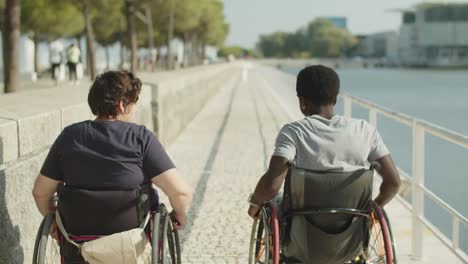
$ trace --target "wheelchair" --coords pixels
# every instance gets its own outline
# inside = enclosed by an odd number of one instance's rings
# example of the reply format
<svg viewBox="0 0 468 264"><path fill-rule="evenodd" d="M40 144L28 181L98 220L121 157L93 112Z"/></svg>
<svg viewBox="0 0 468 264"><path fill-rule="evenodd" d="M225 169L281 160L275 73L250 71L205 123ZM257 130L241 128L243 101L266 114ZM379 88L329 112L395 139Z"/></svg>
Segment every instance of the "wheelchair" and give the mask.
<svg viewBox="0 0 468 264"><path fill-rule="evenodd" d="M254 221L251 235L249 253L249 264L343 263L365 264L369 263L397 264L395 245L389 219L384 209L377 205L372 199L373 172L376 165L372 165L370 169L365 169L353 172L340 173L318 172L291 167L286 178L282 200L275 199L262 205L258 219Z"/></svg>
<svg viewBox="0 0 468 264"><path fill-rule="evenodd" d="M151 264L181 264L180 246L178 233L173 224L172 216L168 211L164 204L158 202L156 192L150 185L132 190L116 191L98 191L78 189L62 185L57 189L57 194L54 198L54 204L69 238L77 244L96 239L104 236L138 227L149 216L149 220L144 232L151 246ZM33 255L33 264L42 264L85 263L77 247L66 241L58 228L58 239L52 237L50 231L56 221L56 213L49 213L42 221L38 230Z"/></svg>

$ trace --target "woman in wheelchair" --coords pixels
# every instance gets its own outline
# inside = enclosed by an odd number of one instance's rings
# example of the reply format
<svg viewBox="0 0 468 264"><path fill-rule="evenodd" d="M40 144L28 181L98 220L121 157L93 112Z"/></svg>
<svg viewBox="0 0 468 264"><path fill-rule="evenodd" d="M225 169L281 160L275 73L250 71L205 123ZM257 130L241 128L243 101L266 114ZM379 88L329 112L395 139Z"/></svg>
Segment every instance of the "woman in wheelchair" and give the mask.
<svg viewBox="0 0 468 264"><path fill-rule="evenodd" d="M173 210L172 219L176 229L183 228L186 222L186 211L191 199L191 190L178 173L173 163L158 140L150 130L143 126L132 123L142 85L141 81L130 72L122 71L108 71L98 76L91 87L88 96L88 103L96 119L72 124L64 129L52 145L34 185L33 194L38 209L43 216L56 211L53 202L54 193L58 192L58 201L60 217L67 232L76 235L107 235L135 228L143 223L150 210L157 210L159 202L157 193L152 184L160 188L168 197ZM61 263L85 263L78 249L66 240L60 239Z"/></svg>
<svg viewBox="0 0 468 264"><path fill-rule="evenodd" d="M343 263L364 253L352 249L358 247L352 235L344 233L355 233L358 229L362 230L363 224L353 230L359 220L354 213L365 215L369 220L373 217L364 214L374 203L382 208L397 194L400 183L399 175L389 152L377 130L365 121L341 116L334 113L334 107L336 103L340 85L339 77L335 71L324 66L318 65L305 68L298 73L296 87L300 110L306 118L285 125L279 133L267 172L261 178L249 199L250 206L247 214L258 221L265 229L272 219L262 222L261 218L270 213L276 214L276 207L271 202L264 206L269 200L281 201L280 189L286 178L284 199L281 206L283 217L270 231L279 233L278 226L286 226L282 231L288 233L279 235L282 239L281 257L273 257L273 262L260 262L261 246L274 244L274 241L263 241L261 231L256 231L255 226L252 234L251 263L278 263L278 258L284 263ZM372 172L369 168L369 162L378 162L376 170L382 178L379 195L372 201ZM331 210L333 215L325 214L323 208L355 208L351 210ZM280 248L272 248L261 254L280 256L276 251ZM329 243L324 240L336 235L338 238ZM366 235L359 234L358 240L367 240ZM288 257L293 262L287 262Z"/></svg>

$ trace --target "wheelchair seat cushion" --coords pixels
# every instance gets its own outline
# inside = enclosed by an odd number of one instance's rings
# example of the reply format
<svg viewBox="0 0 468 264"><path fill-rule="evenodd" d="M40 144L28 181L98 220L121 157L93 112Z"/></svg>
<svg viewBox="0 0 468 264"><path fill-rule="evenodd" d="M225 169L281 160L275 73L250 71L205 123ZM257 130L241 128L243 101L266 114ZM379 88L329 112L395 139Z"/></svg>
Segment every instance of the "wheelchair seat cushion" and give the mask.
<svg viewBox="0 0 468 264"><path fill-rule="evenodd" d="M58 208L65 228L68 233L74 235L94 235L103 236L132 229L138 227L150 209L150 198L151 186L145 186L137 188L133 190L98 191L79 189L62 185L58 189ZM142 196L146 193L146 197Z"/></svg>

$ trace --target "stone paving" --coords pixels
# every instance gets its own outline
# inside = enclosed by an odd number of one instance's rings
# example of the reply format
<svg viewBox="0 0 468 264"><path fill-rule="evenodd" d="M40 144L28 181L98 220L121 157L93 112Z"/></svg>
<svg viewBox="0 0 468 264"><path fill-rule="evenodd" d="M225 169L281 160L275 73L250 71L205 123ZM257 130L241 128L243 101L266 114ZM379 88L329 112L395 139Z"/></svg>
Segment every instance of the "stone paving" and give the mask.
<svg viewBox="0 0 468 264"><path fill-rule="evenodd" d="M291 114L286 112L284 106L280 105L277 97L273 93L259 70L252 68L245 75L240 68L239 73L226 81L227 85L213 98L187 127L174 143L167 148L177 167L193 188L194 192L193 204L189 211L190 222L181 233L183 263L237 263L244 264L248 262L248 250L252 221L246 213L248 207L247 198L261 175L265 172L274 144L275 138L281 126L291 120ZM424 243L425 250L423 259L419 261L412 260L410 253L411 215L397 200L386 207L392 221L396 238L399 263L462 263L430 233L426 231Z"/></svg>
<svg viewBox="0 0 468 264"><path fill-rule="evenodd" d="M247 263L249 238L252 221L246 214L248 206L247 197L264 171L273 147L279 124L286 123L286 117L269 97L254 71L250 71L248 82L243 81L239 70L239 75L233 77L222 91L210 101L202 111L170 147L169 152L180 171L193 187L195 193L192 207L189 211L190 223L182 234L184 263Z"/></svg>

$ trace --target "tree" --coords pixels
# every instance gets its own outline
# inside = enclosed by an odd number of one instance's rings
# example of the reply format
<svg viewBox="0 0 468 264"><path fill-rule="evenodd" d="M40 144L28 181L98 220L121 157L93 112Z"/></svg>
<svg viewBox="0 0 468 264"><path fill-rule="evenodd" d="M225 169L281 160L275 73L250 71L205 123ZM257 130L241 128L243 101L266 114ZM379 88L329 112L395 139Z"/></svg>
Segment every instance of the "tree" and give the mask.
<svg viewBox="0 0 468 264"><path fill-rule="evenodd" d="M190 59L189 57L190 64L194 64L197 59L197 49L199 42L199 37L198 33L197 28L200 24L203 7L206 3L206 0L173 0L175 5L174 11L174 15L176 19L174 21L174 31L176 36L183 40L184 44L184 57L187 57L189 42L191 47L190 52L191 50ZM169 44L171 41L170 36L167 43ZM168 58L172 61L172 55Z"/></svg>
<svg viewBox="0 0 468 264"><path fill-rule="evenodd" d="M221 47L218 51L217 55L220 57L227 58L231 55L237 58L244 57L254 57L256 58L261 57L259 53L255 50L251 49L246 49L239 46L227 46L225 47Z"/></svg>
<svg viewBox="0 0 468 264"><path fill-rule="evenodd" d="M198 28L198 34L200 35L201 45L201 56L204 60L205 56L206 46L210 45L218 47L222 47L229 31L229 25L225 22L225 18L223 12L224 8L222 2L215 0L207 0L203 6L200 20Z"/></svg>
<svg viewBox="0 0 468 264"><path fill-rule="evenodd" d="M306 47L307 39L307 38L304 31L302 30L297 30L296 32L288 34L285 37L283 45L283 55L287 57L294 57L292 58L301 57L306 57L311 54L307 51L307 45Z"/></svg>
<svg viewBox="0 0 468 264"><path fill-rule="evenodd" d="M137 70L137 38L135 28L135 24L134 20L136 8L136 3L132 0L125 0L125 11L127 22L127 36L129 40L130 44L131 54L131 66L130 71L135 74Z"/></svg>
<svg viewBox="0 0 468 264"><path fill-rule="evenodd" d="M309 24L306 30L307 38L308 42L307 45L308 49L314 56L325 57L337 57L344 53L348 49L352 48L357 43L357 39L348 32L333 25L332 23L325 19L317 19Z"/></svg>
<svg viewBox="0 0 468 264"><path fill-rule="evenodd" d="M21 0L6 0L6 4L4 10L4 32L3 36L4 40L3 50L4 64L4 90L6 93L15 92L17 88L18 84L19 49L20 33L20 14Z"/></svg>
<svg viewBox="0 0 468 264"><path fill-rule="evenodd" d="M120 39L120 22L122 15L123 6L124 6L123 2L119 0L100 0L95 3L94 10L92 17L92 24L94 31L95 35L95 39L101 46L105 47L106 53L106 68L110 68L110 63L109 46L116 42ZM105 10L105 12L99 12L99 10Z"/></svg>
<svg viewBox="0 0 468 264"><path fill-rule="evenodd" d="M89 76L91 80L94 80L96 75L95 62L94 36L93 29L91 21L90 6L91 5L89 1L90 0L79 0L78 4L81 8L83 15L85 29L86 35L86 39L87 55L89 71Z"/></svg>
<svg viewBox="0 0 468 264"><path fill-rule="evenodd" d="M334 26L332 23L325 19L318 19L309 23L305 29L300 29L293 33L277 32L267 35L261 35L257 47L262 52L265 57L296 57L304 58L312 56L323 57L337 57L345 54L357 44L357 39L347 31Z"/></svg>
<svg viewBox="0 0 468 264"><path fill-rule="evenodd" d="M226 58L230 56L231 55L237 58L242 57L245 55L245 51L242 47L236 46L226 46L228 47L223 47L219 49L217 54L219 57L223 57Z"/></svg>
<svg viewBox="0 0 468 264"><path fill-rule="evenodd" d="M268 35L260 35L260 39L258 45L257 43L258 48L263 54L266 57L279 57L283 56L283 49L287 33L283 32L275 32L275 33Z"/></svg>
<svg viewBox="0 0 468 264"><path fill-rule="evenodd" d="M5 16L5 2L4 0L0 0L0 31L4 33L5 31L4 14ZM4 66L6 62L5 54L6 56L6 54L3 49L4 49L5 45L5 39L2 35L2 65Z"/></svg>

